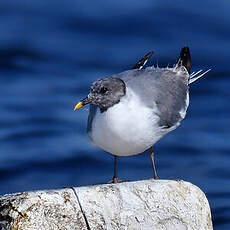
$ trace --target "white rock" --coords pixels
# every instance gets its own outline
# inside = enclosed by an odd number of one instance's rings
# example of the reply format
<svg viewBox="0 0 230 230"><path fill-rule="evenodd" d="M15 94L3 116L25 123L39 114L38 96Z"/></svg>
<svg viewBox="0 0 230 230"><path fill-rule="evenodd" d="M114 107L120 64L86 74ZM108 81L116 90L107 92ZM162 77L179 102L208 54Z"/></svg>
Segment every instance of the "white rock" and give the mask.
<svg viewBox="0 0 230 230"><path fill-rule="evenodd" d="M23 230L89 230L87 229L96 230L102 229L115 230L135 230L139 229L144 230L152 229L161 230L212 230L212 225L210 208L204 193L197 187L187 182L181 181L159 180L145 180L143 181L129 182L117 184L108 184L84 187L71 188L58 190L31 192L7 195L0 197L0 229Z"/></svg>

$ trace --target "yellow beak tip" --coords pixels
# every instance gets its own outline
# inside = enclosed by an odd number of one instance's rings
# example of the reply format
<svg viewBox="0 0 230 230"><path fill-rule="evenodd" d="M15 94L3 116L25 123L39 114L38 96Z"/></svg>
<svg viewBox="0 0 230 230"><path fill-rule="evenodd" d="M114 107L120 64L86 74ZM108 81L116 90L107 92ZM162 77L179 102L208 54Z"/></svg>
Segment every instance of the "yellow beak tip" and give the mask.
<svg viewBox="0 0 230 230"><path fill-rule="evenodd" d="M78 102L74 108L74 112L75 111L83 107L83 106L82 102Z"/></svg>

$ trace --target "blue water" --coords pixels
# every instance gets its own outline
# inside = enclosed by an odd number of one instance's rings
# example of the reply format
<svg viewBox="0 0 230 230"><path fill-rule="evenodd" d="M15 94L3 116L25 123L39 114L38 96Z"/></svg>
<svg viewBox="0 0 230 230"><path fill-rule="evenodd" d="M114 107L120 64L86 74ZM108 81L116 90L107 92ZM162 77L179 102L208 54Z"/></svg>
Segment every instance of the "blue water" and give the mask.
<svg viewBox="0 0 230 230"><path fill-rule="evenodd" d="M229 15L230 1L189 1L150 1L127 0L107 1L41 0L37 1L1 0L0 7L0 194L11 193L28 190L47 189L103 183L112 178L113 160L112 156L89 144L85 132L88 107L73 113L73 105L88 93L89 85L98 78L120 72L131 68L139 58L152 49L156 52L150 63L161 66L173 65L177 59L181 46L189 45L192 56L192 70L213 68L211 72L205 77L191 86L191 95L190 106L186 118L178 129L165 137L155 145L157 169L161 179L178 178L194 183L205 192L210 202L215 229L230 229L230 117L230 67L229 63L230 51L230 19ZM152 171L149 157L147 153L138 156L119 159L119 175L122 179L137 180L152 177Z"/></svg>

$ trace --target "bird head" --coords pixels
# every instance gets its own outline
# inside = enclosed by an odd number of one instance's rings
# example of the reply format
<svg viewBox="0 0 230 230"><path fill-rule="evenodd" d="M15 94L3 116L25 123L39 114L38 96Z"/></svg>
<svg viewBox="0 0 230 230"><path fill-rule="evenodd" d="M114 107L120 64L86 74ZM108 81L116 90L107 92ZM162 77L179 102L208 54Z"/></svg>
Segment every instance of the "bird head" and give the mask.
<svg viewBox="0 0 230 230"><path fill-rule="evenodd" d="M119 78L112 77L108 77L108 78L99 79L93 83L90 89L90 94L89 92L88 96L81 100L75 105L74 110L74 111L79 109L88 104L93 104L98 106L102 112L105 111L112 106L118 103L123 96L125 95L126 91L126 87L124 81Z"/></svg>

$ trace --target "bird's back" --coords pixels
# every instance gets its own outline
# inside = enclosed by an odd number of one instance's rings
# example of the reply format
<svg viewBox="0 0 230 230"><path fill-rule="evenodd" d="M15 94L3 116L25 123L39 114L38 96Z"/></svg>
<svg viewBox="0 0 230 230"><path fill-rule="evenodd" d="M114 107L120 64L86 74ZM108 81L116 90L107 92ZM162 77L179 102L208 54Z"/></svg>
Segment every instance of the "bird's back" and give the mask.
<svg viewBox="0 0 230 230"><path fill-rule="evenodd" d="M174 68L155 68L151 67L141 70L133 70L127 71L115 76L121 78L125 82L126 86L134 90L137 95L139 95L141 101L147 106L151 108L156 107L159 114L156 114L160 117L159 124L161 126L167 128L174 126L183 119L188 105L188 85L189 75L187 71L182 67L178 69Z"/></svg>

